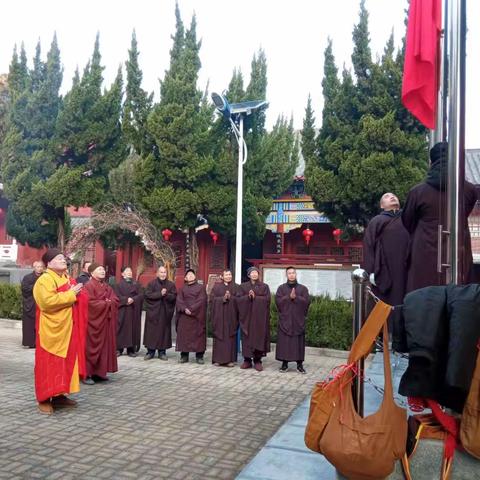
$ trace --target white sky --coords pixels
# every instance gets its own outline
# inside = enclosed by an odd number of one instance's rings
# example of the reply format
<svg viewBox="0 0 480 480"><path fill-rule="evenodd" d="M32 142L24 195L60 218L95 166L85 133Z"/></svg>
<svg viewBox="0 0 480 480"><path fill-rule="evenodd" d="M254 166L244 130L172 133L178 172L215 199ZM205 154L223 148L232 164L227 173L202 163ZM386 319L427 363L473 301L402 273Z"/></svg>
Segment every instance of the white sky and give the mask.
<svg viewBox="0 0 480 480"><path fill-rule="evenodd" d="M301 128L307 97L311 92L317 119L321 118L322 101L321 84L323 73L323 54L329 35L333 40L334 53L339 71L343 64L351 66L352 41L351 37L353 26L358 20L359 0L241 0L179 0L184 23L188 26L193 11L197 13L198 35L202 40L200 88L210 81L210 91L221 91L227 88L234 66L240 66L247 83L253 53L261 46L266 52L268 64L268 124L272 124L280 113L293 114L296 128ZM33 57L36 43L40 37L44 55L48 49L54 32L57 32L64 68L63 92L68 90L76 65L82 70L91 55L96 32L100 31L100 43L106 84L110 84L116 73L118 66L126 60L133 27L136 31L140 54L140 64L144 74L144 88L158 96L159 88L158 80L168 67L171 42L170 36L174 31L174 0L86 0L73 2L68 0L18 0L2 4L2 27L0 31L0 72L7 72L14 44L24 42L29 60ZM479 148L480 106L480 22L474 25L472 20L480 18L480 1L468 1L469 34L467 42L467 148ZM404 33L404 12L407 0L366 0L366 6L370 16L371 49L374 55L380 55L393 28L397 47Z"/></svg>

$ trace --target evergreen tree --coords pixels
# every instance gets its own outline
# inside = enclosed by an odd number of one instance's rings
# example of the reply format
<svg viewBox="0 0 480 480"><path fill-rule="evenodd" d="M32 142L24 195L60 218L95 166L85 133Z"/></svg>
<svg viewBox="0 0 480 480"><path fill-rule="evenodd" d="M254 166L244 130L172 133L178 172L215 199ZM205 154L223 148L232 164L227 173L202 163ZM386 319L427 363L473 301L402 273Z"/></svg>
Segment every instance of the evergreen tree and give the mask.
<svg viewBox="0 0 480 480"><path fill-rule="evenodd" d="M316 150L316 146L315 137L316 139L315 124L314 112L313 110L311 97L309 94L307 102L307 106L305 110L305 116L303 122L303 128L301 132L301 145L302 155L306 163L307 162L311 161L315 158Z"/></svg>
<svg viewBox="0 0 480 480"><path fill-rule="evenodd" d="M325 52L323 91L325 99L322 128L317 138L317 155L307 160L307 190L312 196L318 209L324 212L335 225L343 228L350 234L361 231L371 218L378 213L378 200L385 191L393 191L403 200L411 187L423 178L427 164L425 131L412 122L401 121L404 117L400 96L402 73L402 63L399 55L395 58L393 36L387 42L382 58L376 62L372 62L369 42L368 13L362 0L360 6L359 22L354 28L353 36L354 44L352 59L355 77L344 68L342 79L338 80L330 42Z"/></svg>
<svg viewBox="0 0 480 480"><path fill-rule="evenodd" d="M32 90L36 91L42 83L44 79L45 68L45 64L41 59L41 44L39 40L36 46L36 51L35 56L33 62L33 69L30 73L31 78Z"/></svg>
<svg viewBox="0 0 480 480"><path fill-rule="evenodd" d="M28 87L30 80L25 49L22 42L20 56L18 56L16 44L15 46L9 70L8 80L11 97L14 99Z"/></svg>
<svg viewBox="0 0 480 480"><path fill-rule="evenodd" d="M10 94L8 86L8 78L6 74L2 74L4 75L0 75L0 145L6 134L8 126L8 114L10 106ZM2 182L1 177L1 154L0 157L0 183Z"/></svg>
<svg viewBox="0 0 480 480"><path fill-rule="evenodd" d="M185 31L178 6L176 4L176 32L173 38L173 46L170 52L170 66L161 83L161 100L154 108L148 120L148 130L155 142L154 151L143 160L137 174L137 198L140 204L147 212L153 223L160 228L189 229L194 242L193 231L197 215L202 212L212 223L211 206L215 201L212 196L220 195L213 182L215 163L210 150L211 145L209 131L212 121L213 108L205 103L202 93L197 87L198 75L201 66L199 52L201 44L196 38L196 17L193 17L189 28Z"/></svg>
<svg viewBox="0 0 480 480"><path fill-rule="evenodd" d="M86 67L82 78L74 83L65 98L63 108L59 114L56 126L56 138L58 167L45 184L42 192L45 199L55 206L61 224L66 206L94 206L110 198L109 193L108 173L126 158L127 150L123 141L120 121L121 115L122 90L123 80L120 66L116 78L110 89L102 93L103 71L99 46L99 39L97 35L91 60Z"/></svg>
<svg viewBox="0 0 480 480"><path fill-rule="evenodd" d="M120 71L112 87L102 94L102 70L98 36L92 57L81 79L77 78L62 104L59 92L62 81L62 69L57 41L55 36L46 60L42 65L38 47L32 72L27 72L27 79L22 81L23 63L14 53L10 70L13 74L15 85L26 85L22 92L16 92L12 106L7 134L1 146L2 164L2 177L6 183L5 193L10 202L7 223L9 234L16 237L21 243L27 242L35 247L46 244L63 246L68 229L68 218L65 212L67 206L92 205L102 200L108 190L108 171L119 163L127 154L122 142L120 121L122 92L122 79ZM41 69L42 75L37 75Z"/></svg>
<svg viewBox="0 0 480 480"><path fill-rule="evenodd" d="M330 37L324 54L324 77L322 81L322 90L324 101L322 116L322 127L319 138L324 139L330 135L334 134L336 126L335 124L336 120L335 115L335 103L340 87L340 82L338 78L338 70L335 63L335 59L333 53L333 46Z"/></svg>
<svg viewBox="0 0 480 480"><path fill-rule="evenodd" d="M229 101L233 103L242 101L245 97L244 83L242 74L241 69L235 68L233 73L232 78L229 84L226 97L230 100Z"/></svg>
<svg viewBox="0 0 480 480"><path fill-rule="evenodd" d="M134 152L131 152L126 159L108 173L111 198L115 204L124 205L128 204L135 205L136 201L135 194L135 178L137 170L140 165L142 160L140 156Z"/></svg>
<svg viewBox="0 0 480 480"><path fill-rule="evenodd" d="M27 242L34 246L55 243L57 226L54 209L50 206L41 202L36 193L37 187L54 171L55 159L52 143L54 128L60 104L59 90L62 80L62 72L58 47L54 38L45 63L41 60L41 46L37 45L33 71L28 71L25 53L23 47L19 61L14 50L8 81L12 80L14 86L7 131L3 140L0 151L2 158L2 177L5 183L5 193L10 203L7 218L7 231L23 244Z"/></svg>
<svg viewBox="0 0 480 480"><path fill-rule="evenodd" d="M125 140L134 150L138 155L147 154L151 149L152 145L152 141L149 137L147 129L147 119L152 107L153 94L149 94L142 89L141 85L143 75L138 62L139 55L135 31L133 31L128 61L126 63L127 76L126 95L124 106L122 121L122 129Z"/></svg>

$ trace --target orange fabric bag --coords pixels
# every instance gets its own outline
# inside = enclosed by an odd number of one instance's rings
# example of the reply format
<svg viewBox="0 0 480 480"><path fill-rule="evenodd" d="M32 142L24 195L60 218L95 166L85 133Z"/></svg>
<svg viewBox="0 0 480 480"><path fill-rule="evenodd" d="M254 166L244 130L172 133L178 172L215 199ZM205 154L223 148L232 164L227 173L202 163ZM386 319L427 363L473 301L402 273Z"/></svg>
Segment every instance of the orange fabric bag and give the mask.
<svg viewBox="0 0 480 480"><path fill-rule="evenodd" d="M325 456L336 468L339 472L350 480L376 480L385 478L393 472L395 465L395 461L404 457L406 449L407 431L407 413L405 409L397 406L394 401L388 341L384 341L384 362L385 389L382 403L378 411L366 417L361 417L355 410L351 391L349 387L343 389L339 401L335 404L328 423L320 440L320 449ZM385 322L383 328L383 338L388 340L388 330Z"/></svg>
<svg viewBox="0 0 480 480"><path fill-rule="evenodd" d="M463 409L460 427L460 440L464 448L468 453L477 458L480 459L480 352L477 356L476 365L473 376L468 396Z"/></svg>
<svg viewBox="0 0 480 480"><path fill-rule="evenodd" d="M369 316L351 347L347 365L340 366L332 371L333 379L320 382L316 384L312 393L308 420L305 432L305 443L308 448L318 453L322 453L320 446L320 439L332 413L333 409L337 402L341 391L350 384L353 378L352 373L356 362L361 358L368 355L379 332L386 321L391 311L391 307L383 302L379 301L371 312Z"/></svg>

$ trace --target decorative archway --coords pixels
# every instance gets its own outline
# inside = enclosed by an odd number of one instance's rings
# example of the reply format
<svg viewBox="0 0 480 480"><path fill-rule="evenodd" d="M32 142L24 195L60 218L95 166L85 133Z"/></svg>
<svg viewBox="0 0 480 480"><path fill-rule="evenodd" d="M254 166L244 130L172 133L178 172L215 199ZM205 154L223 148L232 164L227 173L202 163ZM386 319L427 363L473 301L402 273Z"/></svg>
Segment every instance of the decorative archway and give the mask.
<svg viewBox="0 0 480 480"><path fill-rule="evenodd" d="M91 224L81 227L75 228L70 239L65 247L65 253L73 258L83 258L88 248L104 233L115 230L129 231L135 234L140 240L146 251L150 253L158 263L162 263L167 269L169 278L173 279L175 275L176 261L176 255L170 243L165 241L150 221L141 213L133 209L111 204L108 204L95 212L91 219Z"/></svg>

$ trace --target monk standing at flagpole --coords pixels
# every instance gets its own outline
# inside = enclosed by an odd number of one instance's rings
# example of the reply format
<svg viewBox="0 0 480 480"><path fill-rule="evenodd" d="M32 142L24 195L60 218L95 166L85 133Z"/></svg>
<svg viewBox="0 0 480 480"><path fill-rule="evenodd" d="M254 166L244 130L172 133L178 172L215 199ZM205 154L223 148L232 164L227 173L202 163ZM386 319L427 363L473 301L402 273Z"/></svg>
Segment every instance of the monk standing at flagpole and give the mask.
<svg viewBox="0 0 480 480"><path fill-rule="evenodd" d="M67 275L67 264L65 256L59 249L50 249L43 255L42 260L47 267L46 271L36 282L33 291L33 296L38 307L36 324L36 345L34 374L35 380L35 391L40 412L48 415L52 414L55 408L76 406L76 402L65 395L80 391L79 376L85 376L85 357L84 353L86 320L88 304L88 299L82 291L83 285L77 283Z"/></svg>

